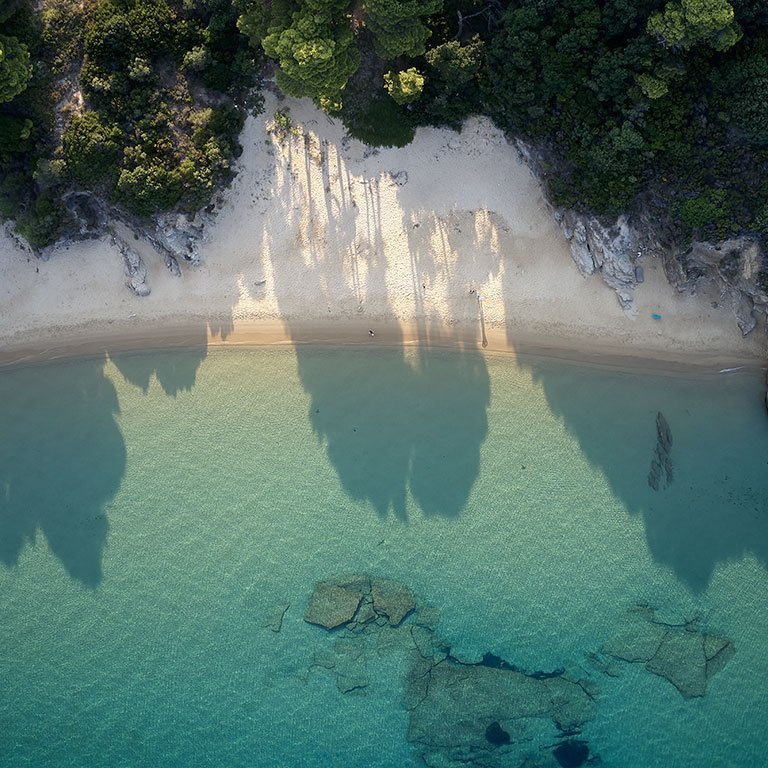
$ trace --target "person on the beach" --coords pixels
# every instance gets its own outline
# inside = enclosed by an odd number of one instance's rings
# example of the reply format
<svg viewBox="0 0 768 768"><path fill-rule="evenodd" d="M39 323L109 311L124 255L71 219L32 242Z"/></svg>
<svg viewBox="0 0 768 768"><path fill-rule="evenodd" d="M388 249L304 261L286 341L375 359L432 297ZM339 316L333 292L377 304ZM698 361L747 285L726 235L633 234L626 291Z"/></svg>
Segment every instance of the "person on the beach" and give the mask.
<svg viewBox="0 0 768 768"><path fill-rule="evenodd" d="M374 337L375 335L374 331L371 329L369 329L369 335L370 337Z"/></svg>

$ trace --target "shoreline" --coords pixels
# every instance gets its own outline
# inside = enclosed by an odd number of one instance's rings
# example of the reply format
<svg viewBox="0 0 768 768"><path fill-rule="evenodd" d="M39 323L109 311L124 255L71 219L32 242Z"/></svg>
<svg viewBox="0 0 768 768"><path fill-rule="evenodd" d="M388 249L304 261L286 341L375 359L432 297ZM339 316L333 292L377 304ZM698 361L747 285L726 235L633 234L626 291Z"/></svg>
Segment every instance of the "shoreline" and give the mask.
<svg viewBox="0 0 768 768"><path fill-rule="evenodd" d="M659 257L644 257L645 282L636 290L633 309L624 311L598 274L582 278L535 175L502 133L484 118L470 118L460 134L446 129L420 128L413 143L401 149L373 149L345 136L344 130L302 99L279 101L269 94L264 115L248 119L241 138L244 150L233 184L216 198L217 210L197 240L199 265L181 264L181 275L169 273L160 254L147 241L129 241L146 267L150 295L140 297L128 290L122 255L108 237L60 246L43 262L18 246L6 232L0 231L0 366L109 352L185 346L200 347L277 344L424 344L435 347L475 347L492 352L528 354L639 369L712 371L741 366L764 368L768 362L768 335L761 325L743 339L726 298L704 285L697 296L679 295L668 283ZM282 140L271 131L270 116L277 107L290 110L294 130Z"/></svg>
<svg viewBox="0 0 768 768"><path fill-rule="evenodd" d="M487 328L484 345L479 330L469 327L443 326L439 327L416 323L405 326L390 319L346 321L324 319L319 321L294 323L289 329L282 320L255 320L239 322L223 337L208 330L202 337L199 329L210 320L200 317L166 321L162 328L153 323L139 321L130 329L90 324L59 329L56 334L32 344L26 333L17 345L4 340L0 352L0 371L66 360L90 359L115 354L137 354L167 350L183 351L204 348L208 350L309 346L376 348L415 347L449 350L474 349L483 354L507 356L515 360L533 358L622 371L677 375L721 375L732 372L768 372L768 360L753 356L724 356L718 352L664 353L654 349L628 348L618 343L601 343L593 338L569 345L566 338L520 334L514 343L510 342L504 329ZM371 324L376 326L375 337L370 337L366 328Z"/></svg>

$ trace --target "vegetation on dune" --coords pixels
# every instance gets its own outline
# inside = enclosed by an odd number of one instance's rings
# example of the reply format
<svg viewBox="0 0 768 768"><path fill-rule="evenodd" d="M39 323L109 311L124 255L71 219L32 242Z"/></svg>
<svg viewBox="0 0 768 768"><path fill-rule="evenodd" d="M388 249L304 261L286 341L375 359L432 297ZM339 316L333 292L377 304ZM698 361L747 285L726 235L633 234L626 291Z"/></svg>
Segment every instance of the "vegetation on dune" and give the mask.
<svg viewBox="0 0 768 768"><path fill-rule="evenodd" d="M287 94L312 98L321 108L341 119L351 134L371 144L403 146L420 124L459 126L470 113L487 113L503 128L533 144L542 155L550 195L556 204L605 215L642 209L673 237L717 239L741 232L768 238L768 41L768 5L762 0L237 0L46 0L39 12L26 0L0 0L0 214L15 217L19 230L36 246L52 241L62 229L68 190L90 189L139 217L170 209L196 210L229 175L250 91L260 66L271 60L278 86Z"/></svg>
<svg viewBox="0 0 768 768"><path fill-rule="evenodd" d="M238 11L229 0L82 0L47 0L37 14L25 0L9 3L2 4L4 50L11 50L5 40L13 38L27 55L27 90L18 71L24 56L12 59L15 75L7 75L4 65L11 60L8 54L0 64L0 93L6 103L0 106L0 204L3 215L15 217L18 230L36 247L54 241L66 223L66 207L61 203L70 189L91 190L141 217L176 208L194 210L206 204L217 186L228 178L232 159L240 152L238 137L244 118L244 97L258 70L253 51L237 29Z"/></svg>

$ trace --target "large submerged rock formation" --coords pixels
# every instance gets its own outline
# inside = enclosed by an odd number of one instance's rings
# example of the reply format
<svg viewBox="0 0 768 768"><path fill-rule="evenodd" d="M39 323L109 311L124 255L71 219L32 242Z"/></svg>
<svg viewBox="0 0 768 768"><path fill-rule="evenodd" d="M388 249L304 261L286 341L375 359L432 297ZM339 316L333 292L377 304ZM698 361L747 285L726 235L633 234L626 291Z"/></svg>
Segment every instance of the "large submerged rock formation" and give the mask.
<svg viewBox="0 0 768 768"><path fill-rule="evenodd" d="M313 656L307 674L330 675L341 694L364 696L374 678L370 660L395 651L405 658L402 705L408 713L407 737L420 763L431 768L573 768L600 763L599 754L583 737L582 728L596 715L599 689L580 667L575 670L529 671L491 653L470 659L455 651L438 635L439 612L430 606L419 605L411 590L401 582L358 574L317 583L310 599L304 620L332 632L333 645L321 647ZM612 678L622 674L617 662L643 663L647 670L668 680L687 698L704 696L708 680L723 668L734 652L733 643L727 638L701 631L695 622L672 624L661 621L653 609L642 606L630 610L616 635L586 659L592 667ZM671 445L663 417L656 423L661 435Z"/></svg>
<svg viewBox="0 0 768 768"><path fill-rule="evenodd" d="M627 662L644 664L647 670L668 680L687 698L705 696L708 680L725 666L735 651L733 642L727 638L701 631L695 621L680 625L665 623L659 620L654 610L644 606L638 606L627 614L621 631L603 646L602 653Z"/></svg>
<svg viewBox="0 0 768 768"><path fill-rule="evenodd" d="M673 439L670 427L662 413L658 411L656 419L656 426L657 438L648 478L648 483L653 490L658 491L661 483L668 486L674 479L671 451Z"/></svg>
<svg viewBox="0 0 768 768"><path fill-rule="evenodd" d="M448 768L452 766L498 768L509 765L551 767L585 765L590 759L590 750L586 742L573 738L594 715L596 690L589 681L562 669L551 672L527 672L488 652L478 660L469 660L454 654L437 633L438 611L418 604L411 590L399 581L356 575L317 583L304 618L308 622L334 631L337 638L332 647L316 651L308 670L331 675L340 693L363 696L370 683L369 656L394 651L405 654L406 668L402 704L409 714L407 735L423 765Z"/></svg>

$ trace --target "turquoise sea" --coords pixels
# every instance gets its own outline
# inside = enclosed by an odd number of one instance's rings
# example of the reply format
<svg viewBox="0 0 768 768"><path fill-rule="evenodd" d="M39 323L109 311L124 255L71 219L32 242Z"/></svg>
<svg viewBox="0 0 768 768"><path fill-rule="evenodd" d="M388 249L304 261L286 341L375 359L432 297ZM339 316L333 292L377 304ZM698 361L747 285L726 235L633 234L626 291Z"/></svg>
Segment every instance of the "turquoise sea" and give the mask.
<svg viewBox="0 0 768 768"><path fill-rule="evenodd" d="M768 421L762 401L762 372L692 375L628 371L529 357L483 354L473 349L285 347L213 351L202 346L192 350L110 355L0 371L0 766L12 768L136 768L381 766L558 766L553 751L563 738L588 743L590 763L613 768L759 768L768 764ZM555 669L588 682L595 713L575 732L536 737L517 751L492 741L464 761L408 740L410 712L402 705L408 655L383 630L353 652L366 683L345 694L321 658L339 650L348 630L327 631L303 620L315 583L354 573L399 580L439 613L437 636L456 659L478 660L487 652L543 679ZM681 633L727 637L736 651L707 681L705 695L686 699L664 675L600 653L638 605L652 610L660 623ZM651 487L648 477L659 448L659 412L673 437L659 465L672 471ZM468 706L459 689L441 693L457 713Z"/></svg>

